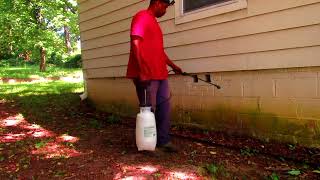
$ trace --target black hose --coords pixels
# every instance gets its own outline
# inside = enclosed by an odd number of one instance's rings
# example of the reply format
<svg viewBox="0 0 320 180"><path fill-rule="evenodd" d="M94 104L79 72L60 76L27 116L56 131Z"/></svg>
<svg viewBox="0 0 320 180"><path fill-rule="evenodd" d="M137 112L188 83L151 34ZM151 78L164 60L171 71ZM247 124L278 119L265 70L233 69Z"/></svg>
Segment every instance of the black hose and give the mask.
<svg viewBox="0 0 320 180"><path fill-rule="evenodd" d="M221 86L218 85L204 80L200 78L197 78L200 80L204 82L214 86L218 89L221 89ZM156 105L157 106L159 106L166 102L170 100L172 96L172 95L171 91L170 94L169 98L168 98ZM194 76L188 73L184 72L181 74L184 76L188 76L192 77ZM170 70L169 73L174 71L172 70Z"/></svg>
<svg viewBox="0 0 320 180"><path fill-rule="evenodd" d="M214 86L218 89L221 89L221 86L218 85L207 81L200 78L197 79L200 80L204 82ZM192 77L194 76L188 73L184 72L181 74L184 76L188 76Z"/></svg>

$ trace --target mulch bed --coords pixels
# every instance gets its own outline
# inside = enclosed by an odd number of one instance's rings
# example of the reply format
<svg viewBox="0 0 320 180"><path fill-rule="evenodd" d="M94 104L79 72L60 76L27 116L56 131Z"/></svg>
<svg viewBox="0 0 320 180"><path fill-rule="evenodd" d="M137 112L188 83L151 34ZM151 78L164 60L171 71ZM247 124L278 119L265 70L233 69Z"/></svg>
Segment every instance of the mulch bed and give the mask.
<svg viewBox="0 0 320 180"><path fill-rule="evenodd" d="M286 145L273 142L267 143L245 137L237 137L215 132L205 132L196 129L172 127L173 142L180 149L179 153L160 153L160 156L149 153L142 153L137 151L134 138L135 118L122 118L121 123L111 124L106 122L110 114L97 111L85 103L79 103L67 109L61 109L50 106L50 122L22 109L17 102L0 101L0 120L2 124L0 131L0 179L99 179L210 179L214 177L218 179L274 179L278 178L283 179L319 179L318 169L319 158L319 149L313 149L297 146L293 148ZM21 123L14 126L4 126L3 122L21 118ZM71 140L75 137L75 141L61 141L61 135L66 135ZM5 137L9 134L21 139L8 141ZM291 175L287 173L293 170L299 170L300 175ZM30 128L25 127L39 127L41 131ZM49 136L43 136L42 132L47 132Z"/></svg>

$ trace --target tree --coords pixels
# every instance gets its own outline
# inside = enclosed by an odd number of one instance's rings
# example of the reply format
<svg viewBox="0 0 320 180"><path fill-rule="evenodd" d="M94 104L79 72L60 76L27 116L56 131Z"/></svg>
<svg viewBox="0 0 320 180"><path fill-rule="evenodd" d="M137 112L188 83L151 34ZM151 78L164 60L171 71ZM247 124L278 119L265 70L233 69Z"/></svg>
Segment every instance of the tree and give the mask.
<svg viewBox="0 0 320 180"><path fill-rule="evenodd" d="M77 22L78 16L76 3L72 0L2 0L0 3L0 27L0 58L9 57L29 57L36 62L40 62L40 70L44 72L45 68L47 54L52 54L52 53L64 55L72 52L79 38L79 30Z"/></svg>

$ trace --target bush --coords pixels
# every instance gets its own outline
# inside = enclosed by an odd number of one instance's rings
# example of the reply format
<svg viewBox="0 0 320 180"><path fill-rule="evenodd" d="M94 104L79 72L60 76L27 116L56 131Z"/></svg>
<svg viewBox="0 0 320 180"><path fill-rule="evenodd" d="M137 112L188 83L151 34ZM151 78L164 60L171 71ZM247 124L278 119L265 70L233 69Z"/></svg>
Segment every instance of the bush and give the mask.
<svg viewBox="0 0 320 180"><path fill-rule="evenodd" d="M24 59L16 58L9 58L11 59L6 59L0 60L0 67L4 67L19 66L23 66L29 63L23 60Z"/></svg>
<svg viewBox="0 0 320 180"><path fill-rule="evenodd" d="M50 57L49 57L47 62L48 64L52 64L58 66L62 66L63 64L63 59L62 55L58 54L55 52L53 52Z"/></svg>
<svg viewBox="0 0 320 180"><path fill-rule="evenodd" d="M53 52L48 58L46 63L48 67L53 66L69 68L80 68L82 67L82 63L81 54L78 54L70 56L65 58L60 54ZM0 60L0 67L7 67L18 66L33 65L37 65L41 62L39 61L41 60L33 58L32 61L27 61L27 62L21 58L8 58L10 59L6 59Z"/></svg>
<svg viewBox="0 0 320 180"><path fill-rule="evenodd" d="M68 60L64 63L64 67L69 68L81 68L82 66L82 61L81 54L77 54L72 56L71 56L66 59Z"/></svg>

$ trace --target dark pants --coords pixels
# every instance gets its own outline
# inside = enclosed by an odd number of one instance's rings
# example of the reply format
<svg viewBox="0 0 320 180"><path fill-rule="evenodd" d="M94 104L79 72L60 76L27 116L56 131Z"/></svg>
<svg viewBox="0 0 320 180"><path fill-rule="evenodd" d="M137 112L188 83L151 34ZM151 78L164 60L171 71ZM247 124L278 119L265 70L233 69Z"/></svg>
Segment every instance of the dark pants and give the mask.
<svg viewBox="0 0 320 180"><path fill-rule="evenodd" d="M138 96L140 104L140 106L145 104L145 103L151 106L152 106L152 110L155 114L157 131L157 145L163 145L169 142L170 140L169 132L170 126L170 93L169 89L168 80L152 80L149 86L147 87L146 92L146 96L147 98L145 102L145 89L139 85L139 81L134 80L134 83L136 87L137 96Z"/></svg>

